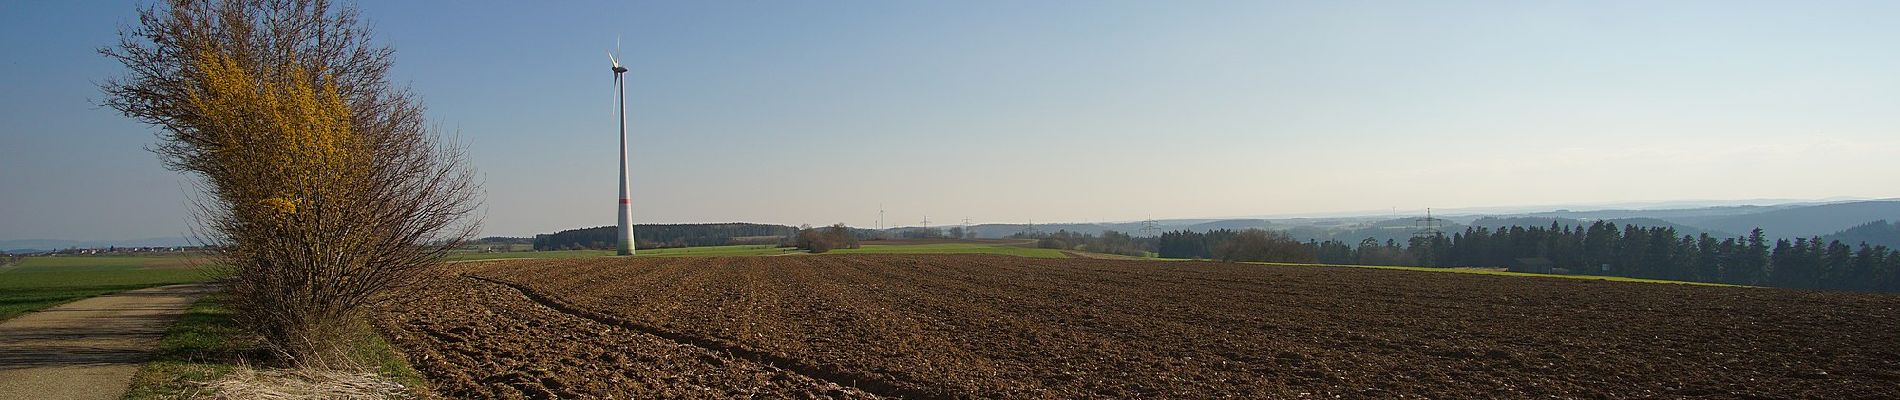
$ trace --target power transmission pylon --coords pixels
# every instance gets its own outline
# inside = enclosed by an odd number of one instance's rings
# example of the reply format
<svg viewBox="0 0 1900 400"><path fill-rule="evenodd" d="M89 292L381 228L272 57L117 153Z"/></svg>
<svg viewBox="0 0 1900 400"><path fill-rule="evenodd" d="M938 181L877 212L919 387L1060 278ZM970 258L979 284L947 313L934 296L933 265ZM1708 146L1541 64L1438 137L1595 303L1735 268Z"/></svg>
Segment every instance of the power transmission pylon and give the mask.
<svg viewBox="0 0 1900 400"><path fill-rule="evenodd" d="M1441 229L1443 219L1433 217L1431 209L1427 208L1426 216L1415 220L1415 236L1435 236L1444 234Z"/></svg>

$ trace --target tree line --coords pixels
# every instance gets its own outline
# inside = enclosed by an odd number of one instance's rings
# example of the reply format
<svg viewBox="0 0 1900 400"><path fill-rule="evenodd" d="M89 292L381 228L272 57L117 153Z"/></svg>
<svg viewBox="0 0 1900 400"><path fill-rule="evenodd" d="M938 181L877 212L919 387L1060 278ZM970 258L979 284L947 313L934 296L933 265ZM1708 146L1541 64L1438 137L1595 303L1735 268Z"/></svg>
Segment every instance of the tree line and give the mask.
<svg viewBox="0 0 1900 400"><path fill-rule="evenodd" d="M1019 233L1010 237L1020 239L1035 238L1039 248L1070 250L1079 250L1098 253L1125 255L1143 257L1148 256L1149 249L1153 247L1153 238L1137 238L1125 233L1106 229L1101 236L1060 230L1052 234L1038 235Z"/></svg>
<svg viewBox="0 0 1900 400"><path fill-rule="evenodd" d="M636 249L654 248L731 245L738 244L778 244L782 238L794 237L799 229L790 226L746 223L715 223L711 224L636 224L633 229ZM533 240L534 250L612 249L617 239L616 225L566 230L553 233L536 235Z"/></svg>
<svg viewBox="0 0 1900 400"><path fill-rule="evenodd" d="M1256 229L1240 230L1220 229L1203 232L1196 232L1183 230L1165 232L1156 240L1156 252L1159 257L1183 259L1217 259L1223 261L1261 261L1299 263L1310 263L1316 261L1313 246L1293 239L1281 232Z"/></svg>
<svg viewBox="0 0 1900 400"><path fill-rule="evenodd" d="M1452 234L1414 237L1406 243L1363 241L1354 247L1335 240L1313 244L1318 263L1375 265L1501 267L1516 271L1565 273L1810 289L1900 292L1900 251L1868 243L1852 244L1815 238L1768 240L1761 228L1739 237L1719 238L1707 234L1681 235L1672 227L1621 226L1599 220L1589 226L1509 227L1494 230L1477 226Z"/></svg>
<svg viewBox="0 0 1900 400"><path fill-rule="evenodd" d="M840 223L821 228L815 228L808 226L802 226L792 240L791 246L813 253L823 253L835 249L853 249L860 248L859 236L850 228Z"/></svg>

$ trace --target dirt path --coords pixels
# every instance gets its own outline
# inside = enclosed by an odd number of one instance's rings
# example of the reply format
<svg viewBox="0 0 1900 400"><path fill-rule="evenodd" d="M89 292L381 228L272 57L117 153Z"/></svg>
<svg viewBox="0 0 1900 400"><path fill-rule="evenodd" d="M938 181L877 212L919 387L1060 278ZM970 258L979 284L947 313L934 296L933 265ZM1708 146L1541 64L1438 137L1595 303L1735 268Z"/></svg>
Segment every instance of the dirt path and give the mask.
<svg viewBox="0 0 1900 400"><path fill-rule="evenodd" d="M167 328L198 297L210 290L208 284L184 284L136 290L85 299L0 322L0 399L116 399L122 396L139 364L148 358Z"/></svg>

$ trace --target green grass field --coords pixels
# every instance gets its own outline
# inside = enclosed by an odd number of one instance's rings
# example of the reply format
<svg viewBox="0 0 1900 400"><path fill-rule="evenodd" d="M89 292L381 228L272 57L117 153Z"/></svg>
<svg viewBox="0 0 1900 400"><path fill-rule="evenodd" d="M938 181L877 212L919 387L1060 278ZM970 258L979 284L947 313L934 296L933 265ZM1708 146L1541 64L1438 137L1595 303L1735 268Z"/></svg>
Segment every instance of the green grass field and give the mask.
<svg viewBox="0 0 1900 400"><path fill-rule="evenodd" d="M815 255L791 249L765 245L714 246L639 250L638 257L736 256L821 256L831 254L992 254L1039 258L1070 258L1060 250L1030 247L1022 243L996 241L974 242L941 242L906 243L902 241L869 241L857 249L839 249ZM1286 266L1364 268L1422 272L1481 274L1485 275L1597 280L1624 282L1681 284L1715 286L1736 286L1723 284L1604 276L1527 273L1475 268L1448 268L1281 263L1253 263L1253 264ZM563 251L489 253L464 253L451 256L450 261L467 261L518 258L569 258L611 256L613 252L602 250L571 250ZM1166 261L1190 261L1183 259L1146 258L1081 252L1077 250L1078 255L1091 258Z"/></svg>
<svg viewBox="0 0 1900 400"><path fill-rule="evenodd" d="M28 257L21 259L20 263L0 268L0 272L113 272L137 269L167 269L192 268L192 259L185 256L59 256L55 257Z"/></svg>
<svg viewBox="0 0 1900 400"><path fill-rule="evenodd" d="M465 253L451 253L446 260L451 262L460 261L469 261L526 258L540 259L545 258L577 258L611 256L615 252L608 250L561 250L557 251L536 251L477 253L473 252Z"/></svg>
<svg viewBox="0 0 1900 400"><path fill-rule="evenodd" d="M1061 251L996 243L942 243L938 244L899 245L866 245L860 249L840 249L827 254L879 253L890 254L1000 254L1042 258L1068 258ZM1405 271L1444 273L1459 273L1504 276L1596 280L1626 282L1676 284L1737 287L1741 286L1724 284L1605 276L1527 273L1478 268L1444 268L1422 267L1280 263L1254 263L1252 264L1287 266L1364 268ZM1182 259L1143 258L1139 257L1087 253L1083 255L1093 258L1168 261L1189 261Z"/></svg>
<svg viewBox="0 0 1900 400"><path fill-rule="evenodd" d="M837 249L823 254L994 254L1038 258L1069 258L1059 250L1025 247L1010 243L967 243L963 242L916 244L890 244L873 242L864 244L859 249Z"/></svg>
<svg viewBox="0 0 1900 400"><path fill-rule="evenodd" d="M75 300L115 292L164 285L204 281L212 278L209 271L195 266L189 258L182 256L62 256L58 257L28 257L15 264L0 268L0 320Z"/></svg>
<svg viewBox="0 0 1900 400"><path fill-rule="evenodd" d="M787 254L795 254L799 250L788 248L780 248L770 245L733 245L729 246L715 246L653 249L646 249L637 251L635 256L675 257L692 256L765 256Z"/></svg>
<svg viewBox="0 0 1900 400"><path fill-rule="evenodd" d="M1373 266L1357 265L1279 263L1255 262L1250 264L1305 267L1330 267L1363 268L1406 271L1443 273L1458 273L1503 276L1596 280L1623 282L1677 284L1705 286L1736 287L1747 287L1747 286L1713 283L1606 276L1585 275L1549 274L1505 271L1495 269L1458 267L1445 267Z"/></svg>

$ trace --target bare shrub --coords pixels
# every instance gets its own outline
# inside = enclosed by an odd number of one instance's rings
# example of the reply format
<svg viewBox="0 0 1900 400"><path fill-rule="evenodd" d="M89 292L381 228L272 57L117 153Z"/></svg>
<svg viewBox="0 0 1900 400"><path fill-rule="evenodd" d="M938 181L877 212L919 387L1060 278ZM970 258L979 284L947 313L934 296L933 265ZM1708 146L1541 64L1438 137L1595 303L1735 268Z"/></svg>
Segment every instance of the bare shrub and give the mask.
<svg viewBox="0 0 1900 400"><path fill-rule="evenodd" d="M352 321L433 267L448 251L471 237L478 223L472 216L478 192L460 149L447 145L425 122L421 101L386 80L392 50L369 43L370 33L350 7L336 7L322 0L173 0L167 7L143 9L136 26L121 32L119 43L99 52L126 65L127 75L104 82L105 104L134 119L160 127L159 142L153 149L169 168L195 175L206 195L197 201L203 238L232 276L232 305L240 323L261 336L292 363L302 364L337 354L351 338Z"/></svg>

